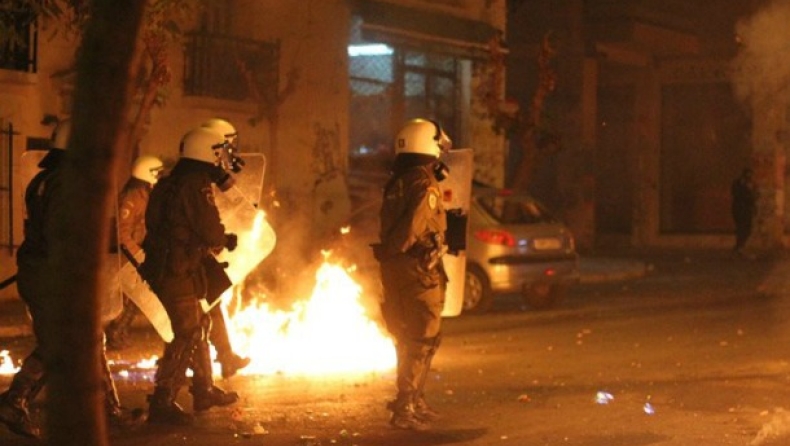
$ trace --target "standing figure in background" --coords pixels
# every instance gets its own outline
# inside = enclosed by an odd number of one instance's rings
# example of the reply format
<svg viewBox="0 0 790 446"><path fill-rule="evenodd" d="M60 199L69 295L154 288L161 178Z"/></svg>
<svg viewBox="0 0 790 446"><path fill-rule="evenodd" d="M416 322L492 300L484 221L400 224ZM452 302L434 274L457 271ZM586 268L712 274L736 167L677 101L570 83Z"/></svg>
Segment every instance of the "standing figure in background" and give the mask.
<svg viewBox="0 0 790 446"><path fill-rule="evenodd" d="M227 145L223 135L208 128L200 127L187 133L181 141L180 158L168 176L158 182L152 191L146 213L146 236L142 245L145 252L145 260L138 271L161 301L170 319L174 338L166 345L156 371L154 393L149 396L149 423L182 425L194 423L194 416L184 411L176 401L179 390L187 383L187 369L192 369L193 373L190 389L194 412L201 412L217 406L224 406L235 403L240 397L234 392L226 392L214 384L208 339L211 323L209 316L204 313L200 301L207 298L210 288L214 288L207 267L218 263L214 257L224 249L235 250L237 243L237 235L226 233L214 200L213 182L221 159L227 157Z"/></svg>
<svg viewBox="0 0 790 446"><path fill-rule="evenodd" d="M151 190L158 180L164 168L162 161L157 157L149 155L144 155L139 157L133 162L131 176L120 192L118 200L119 209L116 232L117 238L117 249L121 251L124 265L131 258L136 259L137 264L143 263L144 255L141 244L145 236L145 214ZM129 329L139 310L132 300L127 296L123 296L123 308L120 314L108 324L105 330L108 350L119 350L129 346Z"/></svg>
<svg viewBox="0 0 790 446"><path fill-rule="evenodd" d="M392 413L390 424L398 429L421 430L429 429L429 422L438 418L438 413L428 406L424 397L424 388L432 360L440 345L441 333L441 314L444 305L447 277L443 268L442 255L446 252L445 235L447 223L439 182L447 175L447 167L438 159L441 153L450 149L451 142L438 124L430 120L416 119L408 122L398 134L395 143L395 158L391 177L385 186L381 212L380 244L374 245L374 256L379 261L384 295L381 310L387 329L394 338L397 356L397 396L387 407Z"/></svg>
<svg viewBox="0 0 790 446"><path fill-rule="evenodd" d="M757 191L755 183L753 179L753 173L752 169L747 167L743 169L741 175L733 181L731 188L732 204L732 215L735 226L735 244L733 249L736 254L743 255L743 249L752 232L753 219L756 213Z"/></svg>

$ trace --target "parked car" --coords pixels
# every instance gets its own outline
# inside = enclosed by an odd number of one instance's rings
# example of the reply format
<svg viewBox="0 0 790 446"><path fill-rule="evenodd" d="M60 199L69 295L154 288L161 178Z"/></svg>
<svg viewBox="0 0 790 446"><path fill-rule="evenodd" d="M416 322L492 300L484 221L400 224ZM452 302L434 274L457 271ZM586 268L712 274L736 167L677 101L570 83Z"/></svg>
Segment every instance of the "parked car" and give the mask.
<svg viewBox="0 0 790 446"><path fill-rule="evenodd" d="M573 235L566 225L556 218L540 203L529 195L515 194L509 191L489 188L475 188L470 206L466 254L467 260L463 313L486 313L491 307L497 294L520 292L527 304L536 309L542 309L554 306L561 300L568 287L579 280L578 259Z"/></svg>

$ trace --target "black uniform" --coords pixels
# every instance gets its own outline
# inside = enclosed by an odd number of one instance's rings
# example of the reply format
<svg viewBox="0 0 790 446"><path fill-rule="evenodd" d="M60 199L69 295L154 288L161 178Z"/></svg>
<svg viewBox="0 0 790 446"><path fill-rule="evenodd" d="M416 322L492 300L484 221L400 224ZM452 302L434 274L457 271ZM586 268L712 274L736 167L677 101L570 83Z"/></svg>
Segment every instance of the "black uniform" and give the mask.
<svg viewBox="0 0 790 446"><path fill-rule="evenodd" d="M16 433L27 436L36 437L40 434L38 427L33 424L28 412L28 405L43 386L45 377L44 362L48 349L45 343L46 337L42 335L49 320L54 320L47 302L48 292L45 288L45 282L39 278L48 273L49 238L52 230L47 224L51 222L47 217L61 184L60 168L65 151L59 150L51 150L38 166L43 168L26 187L25 200L27 214L24 224L24 239L17 253L17 286L20 296L27 306L31 317L33 331L37 344L33 352L26 357L8 389L0 398L0 420Z"/></svg>
<svg viewBox="0 0 790 446"><path fill-rule="evenodd" d="M170 318L174 335L173 341L166 346L155 376L156 389L150 400L149 421L179 424L193 421L175 402L178 391L185 384L187 367L193 370L191 391L195 411L205 410L213 406L230 404L238 400L236 393L226 393L214 386L207 337L210 327L210 320L203 312L199 302L213 285L207 281L205 262L215 262L213 256L225 247L229 241L214 201L212 182L213 165L182 157L167 177L157 183L152 192L146 214L146 236L142 246L147 256L139 271L161 301Z"/></svg>
<svg viewBox="0 0 790 446"><path fill-rule="evenodd" d="M51 206L58 201L62 187L62 162L65 151L53 148L38 165L44 169L36 175L26 188L25 197L27 216L24 223L24 239L17 253L17 285L20 296L27 306L32 320L33 331L37 344L33 352L26 357L7 391L0 396L0 422L4 423L14 432L24 436L37 437L41 433L29 417L28 407L45 384L45 360L50 354L50 346L46 344L47 337L42 335L47 328L57 323L58 315L54 315L50 302L50 293L41 277L52 273L49 264L50 243L53 239L54 230L50 216ZM110 423L117 427L131 427L142 421L142 411L129 411L121 406L106 356L102 350L101 360L105 393L105 405Z"/></svg>
<svg viewBox="0 0 790 446"><path fill-rule="evenodd" d="M433 413L424 402L423 389L431 361L439 345L441 334L441 314L444 304L447 277L444 272L441 257L445 249L444 236L446 229L446 217L438 182L433 173L435 158L416 154L399 154L393 176L385 187L383 204L380 214L381 226L380 237L381 243L375 247L375 256L379 260L384 294L382 314L388 329L395 339L397 354L397 398L389 405L394 413L392 423L398 427L415 428L412 417L427 418Z"/></svg>
<svg viewBox="0 0 790 446"><path fill-rule="evenodd" d="M732 203L732 215L735 226L735 234L736 238L734 247L734 251L739 252L741 251L752 232L752 223L756 210L756 204L757 194L755 185L752 178L752 170L747 168L743 170L742 174L734 180L731 187Z"/></svg>

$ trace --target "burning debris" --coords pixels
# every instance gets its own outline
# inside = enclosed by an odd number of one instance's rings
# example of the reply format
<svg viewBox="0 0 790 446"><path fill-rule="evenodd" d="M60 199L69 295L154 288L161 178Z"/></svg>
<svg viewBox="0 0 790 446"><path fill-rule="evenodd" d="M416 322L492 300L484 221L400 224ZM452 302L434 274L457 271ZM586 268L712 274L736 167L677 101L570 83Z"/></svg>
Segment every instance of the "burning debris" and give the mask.
<svg viewBox="0 0 790 446"><path fill-rule="evenodd" d="M13 363L12 359L8 350L0 350L0 375L12 375L16 373L19 369L19 367L15 367Z"/></svg>
<svg viewBox="0 0 790 446"><path fill-rule="evenodd" d="M391 369L395 362L395 354L392 342L366 312L361 302L362 288L353 279L346 269L325 259L316 272L316 281L310 298L296 303L291 311L273 310L265 303L252 304L234 314L229 322L232 341L235 347L253 360L251 364L243 373L252 374L288 373L309 375L383 371Z"/></svg>
<svg viewBox="0 0 790 446"><path fill-rule="evenodd" d="M330 261L331 252L324 252L324 259L316 271L312 294L297 301L288 309L274 308L271 297L262 292L250 297L251 290L243 290L244 279L273 250L276 237L263 212L253 207L239 190L231 190L218 205L228 228L239 236L239 248L217 260L228 262L228 274L236 285L226 291L221 300L234 350L250 358L253 362L240 373L248 375L281 373L307 375L359 374L388 371L394 367L396 355L392 341L365 308L362 288L352 277L356 266L346 266L342 260ZM118 379L152 382L158 358L154 356L137 362L117 360L110 363ZM7 351L1 351L0 356L0 374L14 374L16 370ZM214 375L220 375L219 364L215 363ZM348 234L351 228L343 228L342 234Z"/></svg>

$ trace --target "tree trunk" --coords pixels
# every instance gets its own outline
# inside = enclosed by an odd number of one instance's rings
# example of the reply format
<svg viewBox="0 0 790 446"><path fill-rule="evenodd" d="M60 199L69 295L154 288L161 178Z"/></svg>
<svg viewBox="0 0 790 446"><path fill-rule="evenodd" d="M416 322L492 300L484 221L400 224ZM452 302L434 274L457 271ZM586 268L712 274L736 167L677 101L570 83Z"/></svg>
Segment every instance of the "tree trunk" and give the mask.
<svg viewBox="0 0 790 446"><path fill-rule="evenodd" d="M538 155L538 150L543 148L537 146L536 141L539 133L545 131L543 120L545 102L548 96L555 90L557 75L551 63L556 53L550 39L551 35L547 33L543 38L538 59L538 85L532 99L530 106L522 116L523 128L520 138L522 153L521 161L512 179L510 187L517 190L527 190L529 186Z"/></svg>
<svg viewBox="0 0 790 446"><path fill-rule="evenodd" d="M104 410L105 393L100 370L100 358L102 346L102 330L100 322L100 304L107 291L100 273L103 260L108 256L110 208L117 161L128 152L123 134L132 89L131 68L139 54L137 46L141 20L147 0L92 0L91 15L86 26L77 59L77 77L72 110L72 135L63 168L64 181L63 194L53 208L52 218L60 225L56 240L52 240L52 275L47 278L53 290L52 302L59 320L45 335L53 347L52 356L48 357L47 440L49 444L87 446L108 444Z"/></svg>

